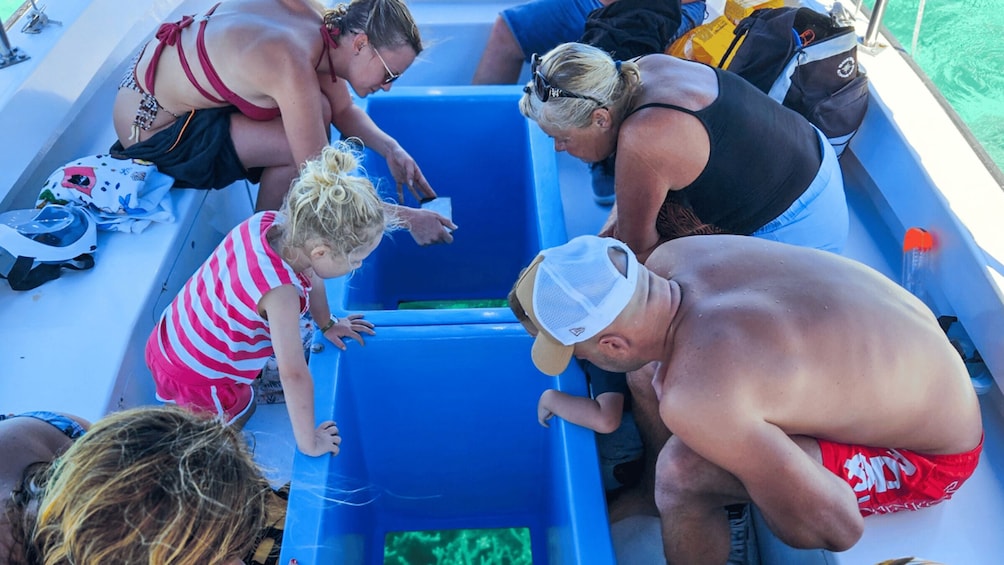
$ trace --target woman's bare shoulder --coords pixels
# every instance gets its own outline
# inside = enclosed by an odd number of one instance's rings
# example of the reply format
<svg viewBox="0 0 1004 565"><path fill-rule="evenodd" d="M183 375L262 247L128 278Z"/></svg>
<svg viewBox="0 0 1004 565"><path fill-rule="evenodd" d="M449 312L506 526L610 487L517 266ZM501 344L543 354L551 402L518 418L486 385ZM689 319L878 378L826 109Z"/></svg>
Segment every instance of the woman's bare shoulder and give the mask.
<svg viewBox="0 0 1004 565"><path fill-rule="evenodd" d="M314 64L311 58L320 47L320 31L322 24L321 15L314 13L292 13L283 9L281 5L273 2L243 2L212 20L206 30L207 40L217 42L230 51L233 58L239 59L243 67L275 64L276 60L287 60L290 64L302 61L309 66Z"/></svg>
<svg viewBox="0 0 1004 565"><path fill-rule="evenodd" d="M51 461L74 441L58 428L42 419L24 416L6 418L0 422L0 453L7 454L0 462L0 479L7 481L13 478L17 479L28 465L40 461L44 462ZM71 415L62 415L71 419L85 429L89 428L89 422Z"/></svg>

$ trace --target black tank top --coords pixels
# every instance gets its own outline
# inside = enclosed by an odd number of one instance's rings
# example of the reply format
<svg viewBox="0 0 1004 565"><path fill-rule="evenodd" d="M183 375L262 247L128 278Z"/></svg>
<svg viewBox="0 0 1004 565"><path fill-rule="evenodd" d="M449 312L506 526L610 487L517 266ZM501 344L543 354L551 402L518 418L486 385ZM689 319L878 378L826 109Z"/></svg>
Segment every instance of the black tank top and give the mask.
<svg viewBox="0 0 1004 565"><path fill-rule="evenodd" d="M701 121L710 137L710 157L704 169L694 182L678 191L669 191L658 218L656 227L661 237L668 239L698 233L726 233L749 235L781 214L802 194L816 176L822 159L819 139L815 130L802 116L776 102L734 73L715 69L718 78L719 95L707 108L694 111L670 104L652 103L641 105L627 115L649 107L667 108L693 115Z"/></svg>

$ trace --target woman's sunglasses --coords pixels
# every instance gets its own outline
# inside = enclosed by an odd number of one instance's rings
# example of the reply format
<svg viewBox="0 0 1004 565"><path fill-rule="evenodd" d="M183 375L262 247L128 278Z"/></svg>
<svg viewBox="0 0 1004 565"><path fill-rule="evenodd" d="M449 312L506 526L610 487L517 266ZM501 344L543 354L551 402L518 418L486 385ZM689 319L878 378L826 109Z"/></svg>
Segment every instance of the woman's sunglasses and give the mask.
<svg viewBox="0 0 1004 565"><path fill-rule="evenodd" d="M376 48L377 47L372 47L374 52L384 67L386 72L385 77L381 84L386 85L390 84L397 80L401 75L393 72L389 67L384 59Z"/></svg>
<svg viewBox="0 0 1004 565"><path fill-rule="evenodd" d="M536 53L532 55L531 64L531 71L532 79L524 88L524 93L534 93L542 103L554 98L565 98L584 99L592 101L603 107L603 103L591 96L577 94L556 86L552 86L548 80L540 71L540 66L543 59Z"/></svg>

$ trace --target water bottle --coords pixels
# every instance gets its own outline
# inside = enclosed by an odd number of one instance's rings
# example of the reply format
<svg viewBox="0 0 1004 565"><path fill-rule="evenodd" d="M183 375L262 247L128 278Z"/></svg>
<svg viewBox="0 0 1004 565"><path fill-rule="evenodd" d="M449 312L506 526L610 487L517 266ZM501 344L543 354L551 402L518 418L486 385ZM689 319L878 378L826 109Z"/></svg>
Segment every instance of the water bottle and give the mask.
<svg viewBox="0 0 1004 565"><path fill-rule="evenodd" d="M908 229L904 238L903 249L902 278L901 285L930 307L931 305L927 289L929 282L931 266L931 255L933 247L933 239L930 233L922 228L914 227Z"/></svg>

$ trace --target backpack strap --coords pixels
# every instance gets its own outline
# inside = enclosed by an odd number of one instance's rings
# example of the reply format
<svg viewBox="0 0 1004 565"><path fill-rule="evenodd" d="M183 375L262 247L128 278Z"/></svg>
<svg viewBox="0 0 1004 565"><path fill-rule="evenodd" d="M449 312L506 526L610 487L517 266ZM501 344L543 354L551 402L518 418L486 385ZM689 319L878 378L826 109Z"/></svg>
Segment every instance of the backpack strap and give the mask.
<svg viewBox="0 0 1004 565"><path fill-rule="evenodd" d="M724 68L725 63L729 58L732 53L737 46L741 38L746 35L754 20L749 17L745 18L738 24L734 30L734 37L722 57L717 66L719 68Z"/></svg>
<svg viewBox="0 0 1004 565"><path fill-rule="evenodd" d="M752 21L748 21L744 19L735 30L735 36L718 64L718 68L724 68L725 63L737 45L742 36L746 34L752 25ZM804 44L802 37L793 26L790 31L792 32L795 48L795 53L800 52Z"/></svg>
<svg viewBox="0 0 1004 565"><path fill-rule="evenodd" d="M92 254L82 254L71 260L60 263L43 263L33 268L34 258L18 256L6 277L12 290L18 291L31 290L46 282L59 278L63 268L80 271L93 268L94 260Z"/></svg>
<svg viewBox="0 0 1004 565"><path fill-rule="evenodd" d="M780 72L795 54L797 47L801 42L793 39L796 34L792 31L799 8L783 7L781 8L762 8L755 11L737 24L735 32L736 38L734 45L729 48L720 66L724 69L727 62L728 70L741 76L762 91L767 92Z"/></svg>

